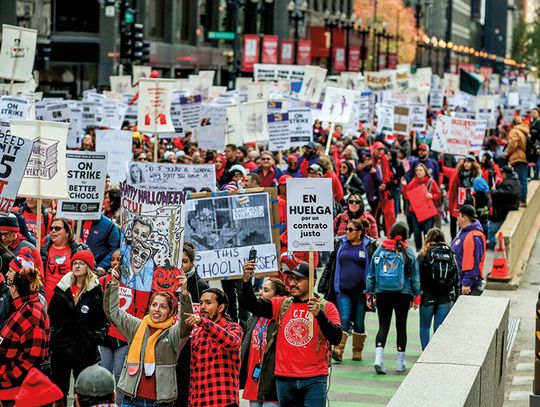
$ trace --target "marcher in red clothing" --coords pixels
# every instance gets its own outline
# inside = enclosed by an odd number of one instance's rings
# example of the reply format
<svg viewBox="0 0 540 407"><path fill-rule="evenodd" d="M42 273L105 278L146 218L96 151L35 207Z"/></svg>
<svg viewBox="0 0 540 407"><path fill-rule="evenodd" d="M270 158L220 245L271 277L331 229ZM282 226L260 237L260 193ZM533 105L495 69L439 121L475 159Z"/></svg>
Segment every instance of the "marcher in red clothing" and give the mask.
<svg viewBox="0 0 540 407"><path fill-rule="evenodd" d="M426 198L432 200L436 207L441 195L437 182L430 176L427 168L424 164L420 163L416 165L414 171L415 175L407 185L403 187L403 191L405 199L410 200L410 192L421 185L426 185L427 191ZM411 204L409 206L409 210L413 224L413 230L416 249L418 251L422 248L423 234L426 234L434 226L436 215L427 219L419 221L418 217L423 218L422 214L417 214Z"/></svg>
<svg viewBox="0 0 540 407"><path fill-rule="evenodd" d="M23 382L30 370L35 367L39 368L41 364L47 357L49 346L49 332L50 328L48 316L39 299L38 292L42 285L37 269L29 264L25 267L20 268L13 278L10 290L13 301L13 311L0 331L1 344L0 349L0 400L14 400Z"/></svg>
<svg viewBox="0 0 540 407"><path fill-rule="evenodd" d="M258 174L260 179L260 183L261 187L272 187L276 186L278 179L284 174L275 164L275 159L273 154L269 151L261 152L260 161L260 166L251 172Z"/></svg>
<svg viewBox="0 0 540 407"><path fill-rule="evenodd" d="M230 320L227 314L228 300L224 292L215 288L211 288L204 291L201 297L200 315L188 314L185 323L194 328L192 335L191 379L189 403L189 407L222 407L239 405L239 390L240 350L243 333L240 325Z"/></svg>
<svg viewBox="0 0 540 407"><path fill-rule="evenodd" d="M372 153L373 159L373 165L380 170L383 178L382 183L379 187L380 197L378 208L372 208L376 219L379 219L379 216L384 216L384 220L385 232L388 237L391 228L395 223L395 217L394 202L393 198L388 190L393 179L393 174L386 156L384 153L385 147L383 143L378 141L373 144L373 149Z"/></svg>

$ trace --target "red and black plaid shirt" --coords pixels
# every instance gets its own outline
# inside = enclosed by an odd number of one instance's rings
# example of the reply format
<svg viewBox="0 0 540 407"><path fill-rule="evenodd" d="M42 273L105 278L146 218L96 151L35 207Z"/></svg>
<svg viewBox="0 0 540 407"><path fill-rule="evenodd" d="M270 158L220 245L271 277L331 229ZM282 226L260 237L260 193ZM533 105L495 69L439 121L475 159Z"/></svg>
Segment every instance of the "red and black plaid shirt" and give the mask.
<svg viewBox="0 0 540 407"><path fill-rule="evenodd" d="M37 293L29 296L16 298L13 302L15 311L8 319L0 332L0 389L20 386L31 367L38 367L48 354L49 344L49 333L50 325L48 316L41 303Z"/></svg>
<svg viewBox="0 0 540 407"><path fill-rule="evenodd" d="M230 321L223 317L216 323L203 317L200 325L195 327L192 333L191 348L192 353L191 360L191 378L189 400L190 407L218 407L239 404L239 386L240 354L243 332L239 324Z"/></svg>
<svg viewBox="0 0 540 407"><path fill-rule="evenodd" d="M336 216L334 220L334 232L336 236L343 236L346 232L346 228L350 218L348 210L344 210L346 211ZM365 231L366 235L374 239L378 239L378 230L376 221L374 217L368 212L364 212L361 217L365 218L370 224L370 228Z"/></svg>

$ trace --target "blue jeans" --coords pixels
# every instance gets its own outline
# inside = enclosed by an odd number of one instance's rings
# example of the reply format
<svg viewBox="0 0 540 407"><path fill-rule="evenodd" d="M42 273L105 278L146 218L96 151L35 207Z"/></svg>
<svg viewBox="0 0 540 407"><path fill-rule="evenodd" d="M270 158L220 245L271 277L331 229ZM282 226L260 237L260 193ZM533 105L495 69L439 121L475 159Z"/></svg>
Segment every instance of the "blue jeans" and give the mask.
<svg viewBox="0 0 540 407"><path fill-rule="evenodd" d="M503 223L503 221L497 222L495 222L489 221L488 226L488 245L486 245L490 248L494 248L497 243L497 234Z"/></svg>
<svg viewBox="0 0 540 407"><path fill-rule="evenodd" d="M344 332L350 332L352 327L355 333L365 333L365 322L366 307L363 299L364 295L361 289L355 291L343 290L340 293L337 297L336 303L339 313L342 326Z"/></svg>
<svg viewBox="0 0 540 407"><path fill-rule="evenodd" d="M398 216L399 212L401 209L401 194L402 196L401 186L397 186L393 191L392 196L393 194L394 204L394 208L396 219Z"/></svg>
<svg viewBox="0 0 540 407"><path fill-rule="evenodd" d="M276 377L277 396L281 407L296 407L300 406L309 407L326 407L327 384L328 376L318 376L304 379Z"/></svg>
<svg viewBox="0 0 540 407"><path fill-rule="evenodd" d="M135 398L137 399L128 400L124 399L121 404L122 407L171 407L175 404L171 403L165 403L159 404L155 401L150 401L150 400Z"/></svg>
<svg viewBox="0 0 540 407"><path fill-rule="evenodd" d="M418 252L422 247L422 233L426 234L434 225L434 218L430 218L422 222L419 222L414 214L410 217L412 218L414 238L416 249Z"/></svg>
<svg viewBox="0 0 540 407"><path fill-rule="evenodd" d="M513 167L518 176L519 181L521 186L520 199L521 202L527 202L528 182L528 173L529 169L528 167L528 163L516 163Z"/></svg>
<svg viewBox="0 0 540 407"><path fill-rule="evenodd" d="M420 306L420 337L422 349L426 348L429 342L430 338L431 324L433 319L433 328L434 334L442 323L450 311L452 304L451 302L443 304L426 304Z"/></svg>
<svg viewBox="0 0 540 407"><path fill-rule="evenodd" d="M99 364L101 366L113 373L117 384L118 383L127 353L128 353L128 344L113 351L112 349L106 346L100 346L99 349L101 357Z"/></svg>

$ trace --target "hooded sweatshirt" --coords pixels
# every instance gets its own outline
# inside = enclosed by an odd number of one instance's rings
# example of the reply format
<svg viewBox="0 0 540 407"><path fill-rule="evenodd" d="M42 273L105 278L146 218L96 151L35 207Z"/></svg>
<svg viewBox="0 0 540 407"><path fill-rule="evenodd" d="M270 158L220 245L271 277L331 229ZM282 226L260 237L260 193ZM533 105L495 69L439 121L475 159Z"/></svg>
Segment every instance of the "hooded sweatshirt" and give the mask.
<svg viewBox="0 0 540 407"><path fill-rule="evenodd" d="M486 246L485 236L483 232L482 226L479 221L476 221L463 228L452 242L451 247L455 253L458 269L460 282L460 286L468 286L474 289L478 288L481 284L483 279L483 270Z"/></svg>

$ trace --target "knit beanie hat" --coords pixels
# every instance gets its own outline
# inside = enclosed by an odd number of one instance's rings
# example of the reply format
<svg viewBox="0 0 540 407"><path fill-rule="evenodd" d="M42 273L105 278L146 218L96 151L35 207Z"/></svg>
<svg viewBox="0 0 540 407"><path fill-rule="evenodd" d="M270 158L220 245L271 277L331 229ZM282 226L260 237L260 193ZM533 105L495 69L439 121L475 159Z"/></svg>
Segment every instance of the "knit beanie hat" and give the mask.
<svg viewBox="0 0 540 407"><path fill-rule="evenodd" d="M36 267L34 259L35 253L28 247L23 247L19 252L19 254L14 258L13 258L9 264L9 268L13 269L17 273L23 268Z"/></svg>
<svg viewBox="0 0 540 407"><path fill-rule="evenodd" d="M71 262L72 266L73 264L76 260L80 260L87 264L91 269L93 271L95 267L95 260L93 255L91 251L89 250L83 250L76 252L71 258Z"/></svg>
<svg viewBox="0 0 540 407"><path fill-rule="evenodd" d="M5 216L0 216L0 231L6 231L19 232L19 224L17 218L14 214L10 213L9 215Z"/></svg>
<svg viewBox="0 0 540 407"><path fill-rule="evenodd" d="M20 390L15 399L15 407L36 407L51 404L59 400L63 399L64 395L60 388L55 384L37 368L31 368L21 386Z"/></svg>

